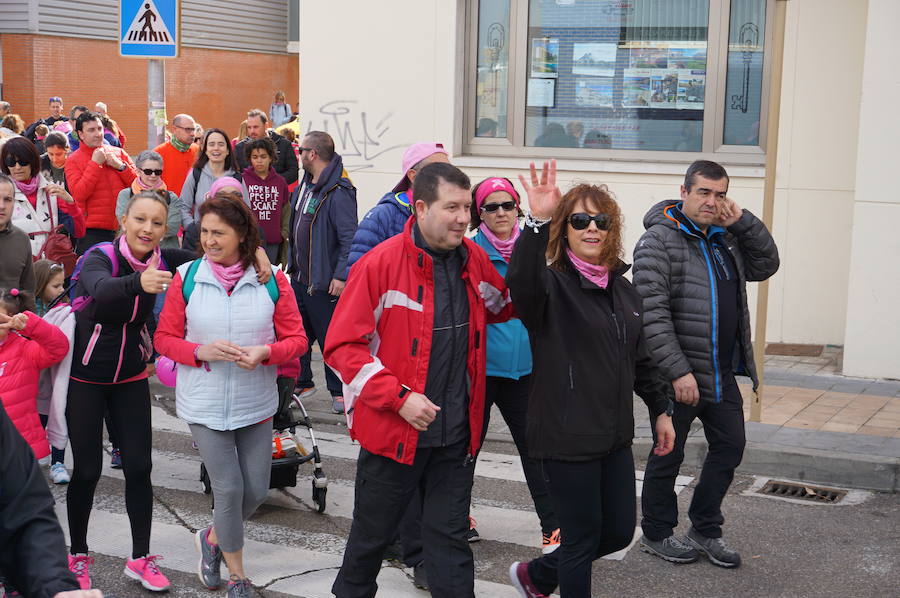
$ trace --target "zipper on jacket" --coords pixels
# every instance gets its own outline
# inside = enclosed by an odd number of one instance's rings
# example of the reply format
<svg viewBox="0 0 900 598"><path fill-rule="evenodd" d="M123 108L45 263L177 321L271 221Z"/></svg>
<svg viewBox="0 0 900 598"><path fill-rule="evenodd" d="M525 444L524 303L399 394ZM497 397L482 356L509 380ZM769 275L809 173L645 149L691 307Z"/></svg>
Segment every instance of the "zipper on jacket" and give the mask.
<svg viewBox="0 0 900 598"><path fill-rule="evenodd" d="M102 330L102 324L96 322L91 336L86 347L82 360L82 365L86 366L88 365L94 349Z"/></svg>
<svg viewBox="0 0 900 598"><path fill-rule="evenodd" d="M317 205L310 223L309 240L309 254L308 261L309 285L307 291L310 296L312 296L314 291L313 281L312 258L313 234L314 225L319 211L331 192L339 185L335 184L334 186L324 193L321 200ZM311 191L311 197L313 197L313 191ZM332 273L332 278L334 277L334 273Z"/></svg>
<svg viewBox="0 0 900 598"><path fill-rule="evenodd" d="M129 320L122 325L122 336L119 353L117 367L112 381L117 382L119 375L124 358L124 353L127 337L127 325L135 320L138 312L140 295L136 295L134 301L133 312Z"/></svg>
<svg viewBox="0 0 900 598"><path fill-rule="evenodd" d="M708 276L710 284L710 292L712 312L712 329L711 333L712 351L712 361L713 365L715 401L717 403L721 402L721 384L718 360L718 344L717 340L718 330L718 314L717 291L716 277L707 245L702 238L700 241L701 247L706 264Z"/></svg>
<svg viewBox="0 0 900 598"><path fill-rule="evenodd" d="M456 331L455 308L453 300L453 294L447 261L448 257L442 260L444 276L447 282L448 300L451 318L451 327L450 331L451 337L451 352L450 356L451 362L451 366L448 370L448 374L445 384L444 395L445 399L449 398L448 393L450 382L452 376L456 350ZM442 418L441 446L446 446L446 422L447 420L446 415ZM444 400L444 406L448 402Z"/></svg>

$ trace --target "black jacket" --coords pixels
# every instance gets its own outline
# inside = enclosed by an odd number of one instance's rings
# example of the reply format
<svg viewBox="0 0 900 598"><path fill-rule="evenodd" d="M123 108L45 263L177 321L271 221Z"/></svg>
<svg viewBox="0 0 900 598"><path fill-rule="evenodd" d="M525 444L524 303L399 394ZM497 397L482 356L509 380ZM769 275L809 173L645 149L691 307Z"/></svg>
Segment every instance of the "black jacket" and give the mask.
<svg viewBox="0 0 900 598"><path fill-rule="evenodd" d="M298 180L299 168L298 162L291 142L284 137L278 134L273 131L269 131L269 136L275 144L277 152L277 156L272 166L279 175L283 177L289 186ZM241 172L249 166L249 161L246 157L244 148L249 139L248 137L236 144L235 151L235 155L239 168Z"/></svg>
<svg viewBox="0 0 900 598"><path fill-rule="evenodd" d="M24 596L36 598L50 598L60 592L79 589L79 585L68 568L64 535L54 511L54 500L32 451L28 444L20 435L0 402L0 570L10 584Z"/></svg>
<svg viewBox="0 0 900 598"><path fill-rule="evenodd" d="M596 459L631 443L634 431L633 391L647 403L652 418L666 411L672 388L663 382L646 346L643 335L641 298L630 282L622 276L629 268L623 262L611 273L607 289L601 289L581 276L568 262L565 271L548 268L545 258L549 224L535 231L525 226L512 254L506 278L516 312L528 330L531 339L534 364L533 385L529 399L527 437L530 457L573 461Z"/></svg>
<svg viewBox="0 0 900 598"><path fill-rule="evenodd" d="M140 282L140 273L135 272L121 255L116 245L115 252L119 260L118 277L112 277L112 264L104 252L96 250L90 252L86 257L74 291L74 297L89 295L93 298L87 306L76 314L76 320L71 376L80 380L97 383L113 383L136 376L144 370L148 356L141 353L141 335L145 324L152 313L157 295L144 292ZM196 257L192 252L176 249L162 249L162 258L166 267L173 273L179 265Z"/></svg>
<svg viewBox="0 0 900 598"><path fill-rule="evenodd" d="M670 381L692 372L699 387L701 399L720 402L722 393L721 368L718 363L718 347L719 297L711 281L715 280L713 256L705 239L677 218L680 202L672 200L656 203L644 217L645 231L634 250L634 283L643 297L645 333L650 351L658 363L665 380ZM707 237L724 247L733 260L738 273L739 329L733 355L721 357L732 360L730 370L736 374L750 377L756 390L758 383L753 354L746 282L766 280L777 271L780 263L778 251L773 238L762 222L746 209L740 219L726 230L715 226L709 227Z"/></svg>

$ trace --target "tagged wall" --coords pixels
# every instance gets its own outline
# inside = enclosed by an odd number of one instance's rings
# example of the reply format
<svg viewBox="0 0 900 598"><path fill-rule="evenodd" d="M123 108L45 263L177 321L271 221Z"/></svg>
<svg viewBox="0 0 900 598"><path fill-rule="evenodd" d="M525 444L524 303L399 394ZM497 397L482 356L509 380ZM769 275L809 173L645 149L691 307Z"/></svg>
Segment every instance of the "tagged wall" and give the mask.
<svg viewBox="0 0 900 598"><path fill-rule="evenodd" d="M770 284L767 340L843 345L846 325L854 197L856 190L856 158L863 59L866 35L867 3L836 0L792 0L788 5L780 146L773 231L780 250L783 265ZM512 177L527 171L528 158L479 158L459 155L462 90L461 56L465 45L459 24L464 23L466 2L399 0L386 12L377 4L340 1L301 4L302 105L320 107L340 98L353 100L353 114L365 113L370 127L391 115L373 134L383 152L374 151L352 175L358 188L361 215L399 179L402 148L415 141L441 141L451 148L454 162L464 168L475 182L491 175ZM687 164L644 164L569 160L560 163L560 185L564 190L575 181L606 183L616 194L626 216L626 246L629 254L641 232L643 214L658 200L676 197ZM732 177L730 194L739 204L761 215L763 177L762 168L728 167ZM342 20L341 44L335 43L327 28L316 26L346 12L354 17ZM359 122L352 137L359 144L368 137ZM835 72L842 73L840 86L829 82Z"/></svg>
<svg viewBox="0 0 900 598"><path fill-rule="evenodd" d="M97 101L105 101L111 115L127 134L126 150L133 154L147 148L147 69L145 60L119 57L117 42L86 39L25 34L0 34L3 64L3 97L28 124L47 115L47 101L52 96L63 97L65 110L79 103L92 108ZM258 108L267 111L276 89L283 89L291 106L297 102L299 70L299 61L296 55L241 52L182 47L179 59L166 61L166 99L169 118L180 112L189 113L205 127L219 126L234 137L249 108Z"/></svg>

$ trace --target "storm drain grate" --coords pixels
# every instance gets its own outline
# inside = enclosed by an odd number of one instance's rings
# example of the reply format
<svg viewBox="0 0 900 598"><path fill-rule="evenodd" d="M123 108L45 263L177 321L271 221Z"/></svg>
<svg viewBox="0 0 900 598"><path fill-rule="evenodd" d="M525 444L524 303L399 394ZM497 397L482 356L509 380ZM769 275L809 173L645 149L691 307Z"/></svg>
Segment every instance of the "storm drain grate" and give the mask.
<svg viewBox="0 0 900 598"><path fill-rule="evenodd" d="M819 503L832 504L838 503L847 495L847 491L832 488L815 486L810 485L773 480L769 480L763 487L758 490L759 494L775 496Z"/></svg>

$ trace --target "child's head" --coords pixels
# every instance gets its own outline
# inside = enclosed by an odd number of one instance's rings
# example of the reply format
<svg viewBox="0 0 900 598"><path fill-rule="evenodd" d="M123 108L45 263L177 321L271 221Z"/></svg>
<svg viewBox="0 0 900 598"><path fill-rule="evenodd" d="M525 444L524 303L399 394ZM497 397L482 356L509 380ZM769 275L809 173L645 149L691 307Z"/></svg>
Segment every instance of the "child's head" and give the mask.
<svg viewBox="0 0 900 598"><path fill-rule="evenodd" d="M14 316L26 310L30 300L30 295L26 292L15 289L6 289L0 288L0 314L8 316ZM0 329L0 341L6 340L8 334L8 329Z"/></svg>
<svg viewBox="0 0 900 598"><path fill-rule="evenodd" d="M49 304L64 291L65 277L63 265L44 259L34 262L33 267L35 278L36 298L45 304Z"/></svg>
<svg viewBox="0 0 900 598"><path fill-rule="evenodd" d="M35 133L36 137L42 139L48 135L49 131L49 127L45 124L39 124L35 129Z"/></svg>

